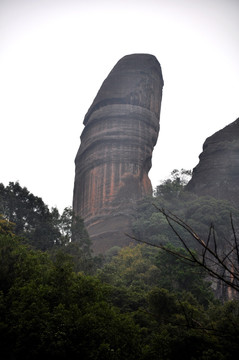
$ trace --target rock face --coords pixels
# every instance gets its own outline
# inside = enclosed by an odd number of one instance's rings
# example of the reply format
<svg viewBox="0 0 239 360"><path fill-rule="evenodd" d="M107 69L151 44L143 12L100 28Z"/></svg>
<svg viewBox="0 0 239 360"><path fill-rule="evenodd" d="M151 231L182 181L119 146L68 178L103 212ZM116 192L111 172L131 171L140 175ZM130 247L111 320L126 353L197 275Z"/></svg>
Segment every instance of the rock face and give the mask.
<svg viewBox="0 0 239 360"><path fill-rule="evenodd" d="M219 199L227 200L238 206L239 204L239 117L238 119L219 131L207 138L203 146L203 152L199 155L200 160L198 165L193 170L192 178L188 184L186 190L193 192L200 196L209 195Z"/></svg>
<svg viewBox="0 0 239 360"><path fill-rule="evenodd" d="M93 242L93 248L95 252L103 252L115 245L122 246L127 244L130 240L123 234L129 230L130 218L133 212L135 202L146 195L151 194L152 190L151 183L148 177L148 173L151 167L152 152L158 137L163 81L160 64L154 56L146 54L134 54L123 57L114 67L102 85L87 113L84 120L85 127L81 135L81 144L75 160L76 164L73 204L73 210L85 220L85 224Z"/></svg>

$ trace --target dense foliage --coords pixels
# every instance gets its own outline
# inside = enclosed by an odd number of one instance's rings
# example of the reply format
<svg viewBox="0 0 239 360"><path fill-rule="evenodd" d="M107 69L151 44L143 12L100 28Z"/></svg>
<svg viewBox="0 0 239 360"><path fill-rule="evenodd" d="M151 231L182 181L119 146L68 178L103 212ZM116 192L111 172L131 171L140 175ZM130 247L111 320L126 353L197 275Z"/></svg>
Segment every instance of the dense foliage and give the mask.
<svg viewBox="0 0 239 360"><path fill-rule="evenodd" d="M239 344L239 302L235 300L222 303L215 299L206 273L203 269L174 257L171 253L141 244L121 248L112 248L106 255L103 263L93 257L90 248L90 241L82 220L74 218L71 209L65 209L61 216L56 209L49 210L43 203L37 209L26 200L31 194L24 188L18 188L19 184L9 184L11 190L1 187L0 205L2 213L0 217L0 327L1 345L0 354L3 359L40 359L47 357L51 359L138 360L172 360L180 358L187 360L229 360L238 358ZM228 230L224 217L229 209L227 203L214 202L210 198L199 199L183 192L183 182L174 178L161 185L153 199L182 211L179 205L185 196L191 220L196 212L196 204L206 204L215 218L223 218L221 233ZM141 204L141 212L138 216L144 224L144 230L137 221L134 230L143 233L151 240L164 242L172 252L179 244L173 236L164 220L152 205L151 199ZM47 220L49 229L55 229L45 237L37 238L35 234L35 228L44 226L43 214ZM6 192L16 194L15 204L11 209ZM21 219L21 202L26 215ZM203 224L199 218L195 216L195 224ZM177 248L183 258L185 249ZM175 187L177 196L171 195ZM206 228L206 214L202 213L204 218Z"/></svg>
<svg viewBox="0 0 239 360"><path fill-rule="evenodd" d="M239 209L227 201L220 200L207 196L199 197L189 192L185 191L185 185L190 172L182 169L181 171L175 170L171 173L171 178L167 179L160 185L156 189L153 197L148 197L142 200L139 204L136 219L133 226L134 233L137 238L146 240L155 244L164 244L169 243L179 247L181 244L177 236L171 230L167 222L165 216L157 209L163 208L168 210L175 214L196 231L203 239L207 239L210 226L213 223L215 230L218 245L221 246L229 241L231 236L231 230L230 213L233 216L235 223L239 223ZM195 245L188 236L187 232L180 228L180 233L184 239L186 239L189 246L194 247Z"/></svg>
<svg viewBox="0 0 239 360"><path fill-rule="evenodd" d="M74 265L69 256L60 251L52 260L47 253L31 249L27 245L23 245L13 233L10 224L6 234L7 225L1 226L0 245L0 320L1 354L3 359L41 359L46 356L52 359L76 359L80 357L84 359L142 359L175 359L179 353L182 359L235 359L238 352L239 303L234 301L221 305L214 300L207 283L203 281L203 274L196 269L190 271L187 264L183 264L162 252L154 251L142 245L122 249L119 253L94 276L88 276L74 271Z"/></svg>
<svg viewBox="0 0 239 360"><path fill-rule="evenodd" d="M95 265L92 257L91 246L91 242L88 234L84 226L83 219L74 215L72 209L68 207L60 214L57 208L49 209L42 199L29 192L26 187L21 187L19 183L10 182L8 186L0 185L0 213L3 218L14 224L14 232L21 240L21 242L28 244L34 249L51 252L52 256L60 249L74 258L75 269L79 271L84 271L91 273Z"/></svg>
<svg viewBox="0 0 239 360"><path fill-rule="evenodd" d="M73 265L66 254L59 252L53 262L46 253L32 250L22 245L15 237L0 235L0 263L1 271L0 310L1 318L0 322L1 354L3 359L42 359L45 355L52 359L76 359L80 357L84 359L135 359L140 347L139 338L139 330L128 314L120 314L119 310L106 301L106 288L95 278L73 272Z"/></svg>

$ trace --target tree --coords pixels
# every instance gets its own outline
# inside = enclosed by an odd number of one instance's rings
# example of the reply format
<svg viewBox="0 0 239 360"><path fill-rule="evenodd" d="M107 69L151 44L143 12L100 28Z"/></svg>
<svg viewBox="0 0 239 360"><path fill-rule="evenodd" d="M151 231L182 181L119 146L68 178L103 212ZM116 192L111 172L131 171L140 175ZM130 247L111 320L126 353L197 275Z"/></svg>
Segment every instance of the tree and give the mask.
<svg viewBox="0 0 239 360"><path fill-rule="evenodd" d="M157 266L154 264L157 252L153 251L150 248L143 245L138 245L136 246L128 246L121 249L116 256L112 257L111 261L105 264L103 268L99 270L97 276L104 283L110 285L109 290L109 298L112 303L120 308L122 312L135 311L141 306L146 303L146 292L155 284L155 280L159 272Z"/></svg>
<svg viewBox="0 0 239 360"><path fill-rule="evenodd" d="M57 225L59 230L60 236L58 242L55 247L52 248L51 253L54 257L58 253L59 249L60 251L71 256L74 264L74 270L77 272L81 271L87 274L93 274L97 263L99 259L92 257L91 241L88 233L84 225L83 219L78 216L74 214L71 207L66 207L63 212L61 216L58 212L58 218Z"/></svg>
<svg viewBox="0 0 239 360"><path fill-rule="evenodd" d="M158 287L166 289L173 293L178 294L183 292L187 292L192 294L197 300L201 304L206 308L210 303L214 301L214 296L211 287L211 282L207 281L207 272L202 268L193 263L189 263L185 261L182 261L182 258L177 257L172 253L177 252L180 256L185 257L187 254L186 250L182 248L176 248L171 245L167 245L164 250L160 249L157 256L156 260L156 264L159 270L157 285ZM196 252L192 251L195 257L197 256Z"/></svg>
<svg viewBox="0 0 239 360"><path fill-rule="evenodd" d="M215 229L213 224L211 224L209 230L207 238L203 239L189 224L171 212L164 209L156 208L165 218L169 226L181 243L186 251L183 255L178 249L173 249L164 245L156 244L130 236L134 240L165 250L166 252L175 256L185 261L189 264L196 265L204 269L211 278L216 280L217 291L220 292L220 297L225 299L229 298L231 299L239 296L239 242L237 236L237 232L234 226L233 219L231 215L231 227L232 233L229 240L224 240L224 246L220 246L217 238ZM189 239L193 240L198 251L196 254L189 245ZM185 232L187 236L185 238Z"/></svg>
<svg viewBox="0 0 239 360"><path fill-rule="evenodd" d="M20 243L19 239L0 235L0 322L1 354L4 359L41 359L45 357L53 359L77 359L81 356L85 359L112 360L122 360L126 359L133 360L139 359L141 355L140 336L139 329L134 322L130 314L123 314L106 299L107 288L95 277L76 274L73 270L73 264L70 257L61 252L52 261L48 253L34 250Z"/></svg>
<svg viewBox="0 0 239 360"><path fill-rule="evenodd" d="M15 231L16 235L22 236L26 239L37 249L46 250L52 247L58 240L60 236L59 230L56 225L57 210L55 208L51 213L40 197L35 196L28 191L26 187L21 187L19 183L10 182L8 186L4 187L4 185L0 183L0 213L9 221L15 224Z"/></svg>
<svg viewBox="0 0 239 360"><path fill-rule="evenodd" d="M157 269L154 263L155 261L156 253L149 248L143 245L138 245L136 246L128 246L121 249L116 256L115 255L109 263L105 264L104 268L99 271L100 278L108 283L113 284L117 286L124 285L127 287L140 287L147 289L151 285L154 280Z"/></svg>
<svg viewBox="0 0 239 360"><path fill-rule="evenodd" d="M186 256L183 256L184 259L205 269L210 276L218 281L218 286L225 285L227 290L227 295L229 298L238 297L239 289L239 243L232 216L231 217L231 228L232 232L231 236L231 240L226 242L223 247L219 245L214 226L212 223L209 229L208 237L204 240L186 223L184 221L173 214L167 212L163 209L159 209L167 220L169 225L179 239L186 250ZM188 246L185 240L177 229L177 225L188 233L196 243L200 250L200 256L195 256ZM179 256L178 251L173 253Z"/></svg>
<svg viewBox="0 0 239 360"><path fill-rule="evenodd" d="M79 216L75 215L70 207L65 208L61 215L57 208L49 209L42 199L29 192L26 187L21 187L19 183L10 182L8 186L4 187L4 185L0 183L0 212L5 219L14 224L14 230L15 234L22 237L22 241L26 242L36 249L46 251L54 251L60 248L74 257L75 261L76 271L89 271L93 268L91 249L91 242L83 221Z"/></svg>
<svg viewBox="0 0 239 360"><path fill-rule="evenodd" d="M4 219L2 215L0 213L0 235L7 235L14 236L14 232L15 224Z"/></svg>
<svg viewBox="0 0 239 360"><path fill-rule="evenodd" d="M181 294L181 297L165 289L155 288L149 294L149 312L155 320L154 330L147 340L148 345L144 347L144 360L173 360L179 357L186 360L217 359L227 359L222 356L225 349L219 349L217 339L207 326L209 327L208 318L204 308L198 304L197 300L191 294L187 293ZM214 355L209 357L204 356L208 353Z"/></svg>
<svg viewBox="0 0 239 360"><path fill-rule="evenodd" d="M169 179L164 180L161 184L157 186L154 192L154 196L156 197L160 196L163 197L168 200L172 198L172 197L175 198L175 193L178 197L183 190L186 184L187 184L191 177L193 171L189 170L182 169L179 171L178 169L174 169L171 173L171 175Z"/></svg>
<svg viewBox="0 0 239 360"><path fill-rule="evenodd" d="M207 238L210 225L213 222L215 231L218 241L218 245L222 246L229 240L228 235L231 231L231 226L228 220L230 214L239 219L239 209L229 202L223 200L219 200L209 196L204 196L200 197L185 190L185 182L177 169L172 172L172 177L159 186L160 191L156 192L154 197L149 197L145 198L138 203L135 219L132 230L135 237L139 239L144 239L153 244L165 244L169 243L175 246L181 247L181 242L177 236L168 225L167 221L163 213L158 211L159 208L167 209L182 219L193 228L201 238ZM198 244L190 237L185 229L181 228L181 236L187 239L188 246L192 248L197 249Z"/></svg>

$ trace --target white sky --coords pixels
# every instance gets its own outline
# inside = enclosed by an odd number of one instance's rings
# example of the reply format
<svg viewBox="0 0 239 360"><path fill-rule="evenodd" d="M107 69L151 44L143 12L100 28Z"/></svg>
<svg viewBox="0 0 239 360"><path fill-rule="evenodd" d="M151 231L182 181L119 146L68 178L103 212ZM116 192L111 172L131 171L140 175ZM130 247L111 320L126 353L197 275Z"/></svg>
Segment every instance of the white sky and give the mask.
<svg viewBox="0 0 239 360"><path fill-rule="evenodd" d="M159 138L153 154L153 166L149 175L154 186L167 177L174 168L192 169L197 163L205 139L239 117L239 0L107 0L0 0L0 181L7 185L9 181L18 181L36 196L40 196L48 206L56 206L62 211L64 207L72 204L74 176L74 159L79 146L84 117L103 81L119 59L125 55L133 53L152 53L161 63L165 85L163 95Z"/></svg>

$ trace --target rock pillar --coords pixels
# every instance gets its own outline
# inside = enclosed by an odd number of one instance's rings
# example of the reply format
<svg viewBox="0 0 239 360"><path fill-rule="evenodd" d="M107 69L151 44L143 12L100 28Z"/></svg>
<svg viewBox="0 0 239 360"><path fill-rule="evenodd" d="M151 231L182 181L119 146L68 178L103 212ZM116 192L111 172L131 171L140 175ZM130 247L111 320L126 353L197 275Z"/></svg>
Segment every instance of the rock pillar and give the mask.
<svg viewBox="0 0 239 360"><path fill-rule="evenodd" d="M157 140L159 129L159 120L163 85L163 81L160 64L154 56L146 54L136 54L123 57L115 66L103 83L85 117L84 122L85 127L81 135L81 144L75 160L76 165L73 204L73 210L82 217L93 242L94 252L103 252L115 245L122 246L127 244L130 240L123 234L129 230L130 221L136 201L152 193L151 183L148 177L148 173L151 167L152 152Z"/></svg>

